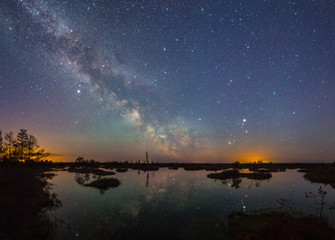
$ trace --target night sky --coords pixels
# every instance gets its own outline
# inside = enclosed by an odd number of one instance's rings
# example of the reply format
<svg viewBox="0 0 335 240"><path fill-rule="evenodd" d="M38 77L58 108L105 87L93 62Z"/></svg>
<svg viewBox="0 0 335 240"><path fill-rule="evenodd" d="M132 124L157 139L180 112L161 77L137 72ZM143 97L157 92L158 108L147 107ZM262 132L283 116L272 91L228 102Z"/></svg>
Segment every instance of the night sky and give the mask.
<svg viewBox="0 0 335 240"><path fill-rule="evenodd" d="M119 161L143 159L147 150L151 161L202 162L221 162L266 160L276 162L327 162L335 160L335 2L331 0L312 0L286 1L282 0L160 1L111 1L105 0L87 1L62 0L0 0L0 128L5 132L25 128L39 139L40 146L53 153L52 160L74 161L78 156L104 161Z"/></svg>

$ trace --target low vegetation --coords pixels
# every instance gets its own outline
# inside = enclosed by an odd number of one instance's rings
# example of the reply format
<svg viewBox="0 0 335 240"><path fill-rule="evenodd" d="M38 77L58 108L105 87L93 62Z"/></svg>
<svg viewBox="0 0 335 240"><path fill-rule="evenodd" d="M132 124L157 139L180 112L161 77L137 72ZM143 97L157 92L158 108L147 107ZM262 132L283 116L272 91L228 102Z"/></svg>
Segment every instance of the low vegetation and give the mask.
<svg viewBox="0 0 335 240"><path fill-rule="evenodd" d="M299 171L304 172L305 172L304 178L312 182L319 183L330 184L334 189L335 187L335 164L320 164L320 165L314 168L306 168Z"/></svg>
<svg viewBox="0 0 335 240"><path fill-rule="evenodd" d="M87 184L85 184L85 186L92 187L99 189L101 192L102 193L110 188L115 188L119 186L120 184L119 180L118 180L114 178L101 178Z"/></svg>
<svg viewBox="0 0 335 240"><path fill-rule="evenodd" d="M228 230L233 239L240 239L269 240L276 239L280 240L295 239L304 239L315 240L326 239L330 240L335 239L335 230L329 226L328 222L324 218L320 218L316 216L306 215L301 214L301 216L291 214L291 213L283 211L272 210L270 211L259 211L248 213L243 213L239 212L233 213L228 216Z"/></svg>
<svg viewBox="0 0 335 240"><path fill-rule="evenodd" d="M256 172L244 173L240 173L239 170L233 169L234 170L229 170L223 171L219 173L212 173L207 175L208 178L218 179L223 180L237 178L246 178L250 179L261 180L269 179L273 176L272 175L271 173L263 172Z"/></svg>
<svg viewBox="0 0 335 240"><path fill-rule="evenodd" d="M106 171L104 170L91 167L71 167L67 170L70 172L84 174L91 174L99 176L104 176L115 175L115 172L110 171Z"/></svg>

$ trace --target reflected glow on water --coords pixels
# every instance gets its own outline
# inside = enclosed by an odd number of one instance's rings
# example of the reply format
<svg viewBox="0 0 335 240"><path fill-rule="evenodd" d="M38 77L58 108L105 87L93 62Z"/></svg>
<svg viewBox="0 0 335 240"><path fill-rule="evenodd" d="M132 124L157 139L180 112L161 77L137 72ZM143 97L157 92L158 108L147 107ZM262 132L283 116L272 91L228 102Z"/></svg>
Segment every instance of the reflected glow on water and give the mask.
<svg viewBox="0 0 335 240"><path fill-rule="evenodd" d="M197 219L211 219L224 220L225 216L233 211L249 211L264 208L278 207L276 201L282 198L292 200L298 210L314 214L318 213L317 207L313 199L306 199L305 192L316 192L321 184L310 183L302 178L303 174L290 169L285 172L272 173L273 177L269 180L253 180L244 178L239 181L228 181L216 180L207 178L208 171L200 171L170 170L162 167L159 171L147 172L132 170L114 175L121 183L120 187L109 189L102 194L99 190L81 185L74 180L75 173L61 172L52 180L54 187L52 191L58 194L58 198L62 201L63 207L54 212L58 222L55 234L56 239L73 239L77 237L81 239L129 239L134 237L167 239L181 236L185 228L193 221ZM327 202L332 203L335 199L335 190L329 186L324 187L329 191L326 197ZM326 213L332 222L335 222L334 214L328 211Z"/></svg>

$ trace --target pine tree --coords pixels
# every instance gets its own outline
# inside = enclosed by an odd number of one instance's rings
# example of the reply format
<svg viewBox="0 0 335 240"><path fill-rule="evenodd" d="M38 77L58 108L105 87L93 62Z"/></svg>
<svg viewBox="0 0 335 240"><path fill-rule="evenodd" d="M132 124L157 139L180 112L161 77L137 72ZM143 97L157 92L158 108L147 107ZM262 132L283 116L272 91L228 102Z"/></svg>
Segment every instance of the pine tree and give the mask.
<svg viewBox="0 0 335 240"><path fill-rule="evenodd" d="M33 155L36 149L38 149L39 145L37 144L37 140L33 135L29 135L27 142L27 159L28 161L32 160Z"/></svg>
<svg viewBox="0 0 335 240"><path fill-rule="evenodd" d="M4 154L3 140L2 136L2 132L0 129L0 157L2 157L3 152Z"/></svg>
<svg viewBox="0 0 335 240"><path fill-rule="evenodd" d="M8 160L14 160L15 158L15 149L16 141L15 141L13 132L10 132L5 134L5 142L4 144L5 148L5 152L7 152L7 154L6 156Z"/></svg>
<svg viewBox="0 0 335 240"><path fill-rule="evenodd" d="M3 145L2 132L0 128L0 160L2 160L4 156L3 156L5 152L5 150Z"/></svg>
<svg viewBox="0 0 335 240"><path fill-rule="evenodd" d="M32 136L34 135L29 135L27 141L27 147L26 160L29 161L33 160L36 161L40 161L41 159L46 157L50 155L50 153L47 153L43 150L45 149L39 149L40 146L38 145L36 137Z"/></svg>
<svg viewBox="0 0 335 240"><path fill-rule="evenodd" d="M25 154L27 151L28 136L27 131L26 129L21 129L17 136L16 144L16 148L19 160L22 161L26 160L25 159Z"/></svg>

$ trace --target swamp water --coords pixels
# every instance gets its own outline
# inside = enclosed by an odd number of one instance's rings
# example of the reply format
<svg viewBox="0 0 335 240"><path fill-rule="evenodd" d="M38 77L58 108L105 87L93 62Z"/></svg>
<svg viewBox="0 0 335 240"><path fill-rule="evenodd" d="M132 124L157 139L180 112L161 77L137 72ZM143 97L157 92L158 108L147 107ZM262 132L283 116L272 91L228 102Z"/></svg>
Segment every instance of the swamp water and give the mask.
<svg viewBox="0 0 335 240"><path fill-rule="evenodd" d="M225 216L234 211L240 211L247 212L262 209L279 207L277 200L282 199L290 200L295 206L298 211L317 215L319 211L316 202L318 198L306 198L304 193L309 192L317 193L319 187L323 186L327 191L326 200L330 207L335 201L335 189L328 185L314 183L304 180L303 174L294 170L287 170L283 172L272 173L272 178L267 180L256 180L244 178L237 180L215 180L206 177L211 171L185 171L184 169L172 170L165 168L161 168L157 171L151 171L147 172L135 170L130 170L124 173L117 173L111 177L118 179L121 183L118 187L109 189L105 191L83 185L82 182L90 182L95 180L91 174L82 174L59 171L51 181L53 185L52 192L57 194L58 198L62 201L62 207L50 212L50 216L55 219L56 223L53 235L55 240L66 239L190 239L200 233L209 235L212 233L200 230L205 225L224 233ZM335 211L330 211L326 205L325 215L334 226L335 220Z"/></svg>

